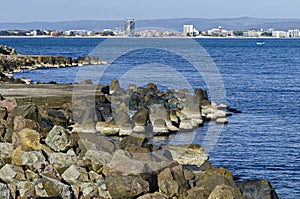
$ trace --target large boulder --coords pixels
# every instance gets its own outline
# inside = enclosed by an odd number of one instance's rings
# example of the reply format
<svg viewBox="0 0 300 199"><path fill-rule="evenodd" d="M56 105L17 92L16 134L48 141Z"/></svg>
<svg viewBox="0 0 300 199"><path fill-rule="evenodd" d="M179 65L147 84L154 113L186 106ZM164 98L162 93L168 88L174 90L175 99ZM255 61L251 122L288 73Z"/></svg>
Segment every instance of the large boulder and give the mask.
<svg viewBox="0 0 300 199"><path fill-rule="evenodd" d="M71 165L62 175L63 179L70 184L77 184L79 182L87 182L89 181L88 174L85 168L80 167L73 165Z"/></svg>
<svg viewBox="0 0 300 199"><path fill-rule="evenodd" d="M276 199L280 198L278 197L276 192L268 180L243 180L239 187L245 199L260 199L262 198L267 199Z"/></svg>
<svg viewBox="0 0 300 199"><path fill-rule="evenodd" d="M11 183L20 181L25 180L25 174L22 168L22 167L14 165L8 164L5 165L5 166L0 169L0 179L7 183Z"/></svg>
<svg viewBox="0 0 300 199"><path fill-rule="evenodd" d="M201 187L205 188L203 193L205 198L208 198L212 191L219 185L226 185L232 187L234 191L234 198L242 198L242 195L238 187L233 179L231 172L223 168L215 168L217 169L213 169L205 171L199 174L197 174L196 179L196 185L197 187Z"/></svg>
<svg viewBox="0 0 300 199"><path fill-rule="evenodd" d="M149 192L149 183L140 177L127 175L123 173L115 172L110 172L106 178L106 182L107 188L111 196L115 199L132 198L142 195Z"/></svg>
<svg viewBox="0 0 300 199"><path fill-rule="evenodd" d="M70 133L64 128L60 126L54 126L52 130L49 133L45 140L46 144L53 150L57 152L62 152L66 151L71 147L74 145L70 139Z"/></svg>
<svg viewBox="0 0 300 199"><path fill-rule="evenodd" d="M181 164L173 167L164 169L163 171L159 173L158 178L158 185L160 192L164 193L165 194L169 197L185 198L188 189L188 185L186 179L185 180L184 175Z"/></svg>
<svg viewBox="0 0 300 199"><path fill-rule="evenodd" d="M7 47L7 46L0 45L0 54L3 55L17 55L17 51L16 53L15 49Z"/></svg>
<svg viewBox="0 0 300 199"><path fill-rule="evenodd" d="M7 199L11 199L13 198L10 190L8 186L7 185L0 182L0 198Z"/></svg>
<svg viewBox="0 0 300 199"><path fill-rule="evenodd" d="M46 198L63 198L70 199L75 198L75 197L74 193L69 185L64 184L61 182L55 179L50 178L45 176L42 176L42 179L38 180L35 187L36 195L37 197Z"/></svg>
<svg viewBox="0 0 300 199"><path fill-rule="evenodd" d="M208 199L217 199L215 198L222 199L233 199L235 198L234 189L232 187L225 185L219 185L217 186L216 186L214 190L210 194Z"/></svg>

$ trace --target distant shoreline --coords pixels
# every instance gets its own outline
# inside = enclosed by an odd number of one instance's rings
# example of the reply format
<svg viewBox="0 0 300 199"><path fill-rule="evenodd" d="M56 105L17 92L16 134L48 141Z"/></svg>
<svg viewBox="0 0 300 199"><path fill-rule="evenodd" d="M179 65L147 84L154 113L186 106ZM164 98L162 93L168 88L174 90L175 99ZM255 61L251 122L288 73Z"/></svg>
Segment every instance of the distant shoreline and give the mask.
<svg viewBox="0 0 300 199"><path fill-rule="evenodd" d="M72 39L98 39L96 38L103 39L123 39L127 38L136 39L161 39L163 38L168 39L212 39L300 39L300 37L292 38L288 38L268 37L247 37L239 36L221 37L207 36L187 37L183 37L185 36L179 37L133 37L113 36L62 36L58 37L52 36L0 36L0 39L3 38L5 39L8 38L25 39L24 38L32 39L36 38L40 39L45 38L53 38Z"/></svg>

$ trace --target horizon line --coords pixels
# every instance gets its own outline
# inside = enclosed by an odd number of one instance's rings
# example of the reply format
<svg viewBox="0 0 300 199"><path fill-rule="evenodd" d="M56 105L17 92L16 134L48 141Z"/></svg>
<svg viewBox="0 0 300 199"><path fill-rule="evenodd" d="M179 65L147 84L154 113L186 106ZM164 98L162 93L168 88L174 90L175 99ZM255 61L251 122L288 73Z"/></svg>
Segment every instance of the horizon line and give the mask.
<svg viewBox="0 0 300 199"><path fill-rule="evenodd" d="M271 18L265 17L257 17L241 16L239 17L220 17L216 18L200 17L188 17L162 18L143 18L139 19L133 18L134 19L137 21L157 20L169 20L188 19L204 19L208 20L227 19L240 19L244 18L255 19L259 19L278 20L300 20L300 18L275 18L269 17ZM75 19L73 20L52 21L32 21L14 22L0 22L0 24L16 24L35 23L57 23L74 22L93 21L122 21L125 19Z"/></svg>

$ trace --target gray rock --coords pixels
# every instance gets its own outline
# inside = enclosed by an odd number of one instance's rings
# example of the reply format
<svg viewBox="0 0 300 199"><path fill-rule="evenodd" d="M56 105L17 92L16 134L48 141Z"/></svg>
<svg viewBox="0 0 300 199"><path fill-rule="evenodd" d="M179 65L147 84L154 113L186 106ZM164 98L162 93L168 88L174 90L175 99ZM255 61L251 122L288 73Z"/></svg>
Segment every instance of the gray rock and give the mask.
<svg viewBox="0 0 300 199"><path fill-rule="evenodd" d="M75 155L63 153L53 153L49 155L49 160L50 164L54 167L57 172L61 174L69 167L73 164L76 163L79 158Z"/></svg>
<svg viewBox="0 0 300 199"><path fill-rule="evenodd" d="M0 143L0 157L5 158L5 157L9 157L12 153L14 149L12 144L10 143Z"/></svg>
<svg viewBox="0 0 300 199"><path fill-rule="evenodd" d="M10 190L8 186L7 185L0 182L0 198L3 199L11 199L13 198Z"/></svg>
<svg viewBox="0 0 300 199"><path fill-rule="evenodd" d="M277 193L276 192L268 180L243 180L239 187L245 199L260 199L262 198L267 199L278 199Z"/></svg>
<svg viewBox="0 0 300 199"><path fill-rule="evenodd" d="M35 189L34 184L32 182L26 181L21 181L16 184L18 192L19 192L19 196L23 198L36 198Z"/></svg>
<svg viewBox="0 0 300 199"><path fill-rule="evenodd" d="M114 172L110 172L108 176L106 178L106 182L107 188L112 198L118 199L129 198L133 198L142 194L148 193L149 191L149 183L143 179L139 177L127 175L125 174Z"/></svg>
<svg viewBox="0 0 300 199"><path fill-rule="evenodd" d="M62 183L57 180L44 176L42 176L42 179L36 182L35 185L36 196L39 197L59 198L73 199L75 196L70 186L67 185Z"/></svg>
<svg viewBox="0 0 300 199"><path fill-rule="evenodd" d="M89 181L88 174L85 169L85 168L74 166L76 165L71 165L62 175L63 179L67 182L71 184L75 184L79 182L87 182Z"/></svg>
<svg viewBox="0 0 300 199"><path fill-rule="evenodd" d="M84 160L90 160L91 162L92 169L95 171L97 171L104 166L108 165L111 161L112 157L111 153L110 153L103 151L99 150L101 151L88 150L85 154Z"/></svg>
<svg viewBox="0 0 300 199"><path fill-rule="evenodd" d="M151 104L150 110L150 114L149 118L152 124L153 125L155 121L156 120L161 119L166 121L166 122L170 121L170 116L169 111L165 108L163 104L153 104L152 106Z"/></svg>
<svg viewBox="0 0 300 199"><path fill-rule="evenodd" d="M156 134L168 134L169 132L167 125L165 120L161 119L156 119L153 124L153 132Z"/></svg>
<svg viewBox="0 0 300 199"><path fill-rule="evenodd" d="M213 191L211 193L208 198L209 199L217 199L215 198L222 199L234 199L235 197L234 193L234 189L232 187L225 185L217 185Z"/></svg>
<svg viewBox="0 0 300 199"><path fill-rule="evenodd" d="M4 182L9 183L25 180L25 174L22 168L22 167L9 164L7 164L1 168L0 173L0 177Z"/></svg>
<svg viewBox="0 0 300 199"><path fill-rule="evenodd" d="M190 144L192 145L168 145L163 147L166 149L168 149L171 153L174 160L180 164L185 165L195 165L199 167L200 167L209 159L209 155L207 154L206 153L204 148L198 145Z"/></svg>
<svg viewBox="0 0 300 199"><path fill-rule="evenodd" d="M186 99L184 107L182 111L181 112L187 116L189 118L200 118L202 117L201 114L200 104L199 103L197 97L193 96L187 96Z"/></svg>
<svg viewBox="0 0 300 199"><path fill-rule="evenodd" d="M71 147L73 146L73 144L70 139L70 133L64 128L60 126L54 126L52 130L49 133L45 140L46 144L53 150L57 152L63 152L67 150Z"/></svg>
<svg viewBox="0 0 300 199"><path fill-rule="evenodd" d="M110 120L112 121L104 122L98 122L96 125L96 131L101 133L105 135L118 135L120 130L120 129L117 125L114 120Z"/></svg>
<svg viewBox="0 0 300 199"><path fill-rule="evenodd" d="M45 162L46 160L46 159L42 151L21 151L17 154L18 156L18 158L22 166L23 165L32 165L36 163Z"/></svg>

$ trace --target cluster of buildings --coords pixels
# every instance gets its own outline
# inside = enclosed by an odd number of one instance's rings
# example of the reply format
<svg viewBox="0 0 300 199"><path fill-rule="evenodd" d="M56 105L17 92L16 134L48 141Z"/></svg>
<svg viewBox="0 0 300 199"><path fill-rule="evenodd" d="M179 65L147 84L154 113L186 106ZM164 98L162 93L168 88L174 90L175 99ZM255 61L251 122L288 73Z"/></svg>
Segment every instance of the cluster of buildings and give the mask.
<svg viewBox="0 0 300 199"><path fill-rule="evenodd" d="M250 29L246 31L238 30L230 30L232 31L227 30L221 26L205 31L200 31L195 29L193 25L184 25L183 28L183 36L191 37L194 36L201 36L222 37L234 37L238 36L241 37L264 37L285 38L300 38L300 30L296 29L285 31L271 29L267 30L261 29Z"/></svg>
<svg viewBox="0 0 300 199"><path fill-rule="evenodd" d="M104 36L129 37L183 37L181 36L188 37L208 36L213 37L263 37L286 38L300 38L300 30L296 29L285 31L271 29L267 30L259 29L250 29L246 31L240 30L227 30L221 26L204 31L197 30L193 25L183 25L183 32L170 31L165 29L151 28L136 30L135 19L129 18L124 20L124 27L120 27L113 29L104 29L103 31L97 32L89 30L69 30L65 31L49 30L32 30L28 31L22 30L10 30L0 31L0 36L50 36L57 37L61 36L72 37Z"/></svg>

